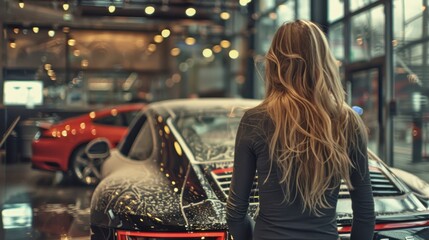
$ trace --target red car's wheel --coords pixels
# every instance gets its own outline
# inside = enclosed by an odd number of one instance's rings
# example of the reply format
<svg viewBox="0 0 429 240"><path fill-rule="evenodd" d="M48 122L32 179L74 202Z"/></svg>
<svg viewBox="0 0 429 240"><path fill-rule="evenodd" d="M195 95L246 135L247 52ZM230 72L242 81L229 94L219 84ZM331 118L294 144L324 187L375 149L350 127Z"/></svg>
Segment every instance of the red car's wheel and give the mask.
<svg viewBox="0 0 429 240"><path fill-rule="evenodd" d="M85 153L85 149L86 145L84 145L77 148L73 153L70 160L70 166L69 170L72 176L76 182L87 185L94 185L99 182L101 177L100 168L103 161L102 159L91 159L87 157Z"/></svg>

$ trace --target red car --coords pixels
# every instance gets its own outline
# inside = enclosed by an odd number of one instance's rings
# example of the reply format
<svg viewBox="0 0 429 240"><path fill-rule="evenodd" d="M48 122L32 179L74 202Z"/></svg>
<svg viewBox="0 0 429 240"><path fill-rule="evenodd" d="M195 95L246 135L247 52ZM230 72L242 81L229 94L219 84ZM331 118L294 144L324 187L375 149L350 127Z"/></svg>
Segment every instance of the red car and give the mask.
<svg viewBox="0 0 429 240"><path fill-rule="evenodd" d="M96 138L101 137L108 138L114 147L126 133L128 125L137 113L144 108L145 104L130 104L128 105L122 105L91 112L87 114L76 117L66 119L53 125L48 123L41 123L38 125L40 129L32 143L32 164L33 168L53 171L63 171L74 180L80 183L90 185L98 183L100 178L99 167L101 163L90 160L86 157L84 151L87 143Z"/></svg>

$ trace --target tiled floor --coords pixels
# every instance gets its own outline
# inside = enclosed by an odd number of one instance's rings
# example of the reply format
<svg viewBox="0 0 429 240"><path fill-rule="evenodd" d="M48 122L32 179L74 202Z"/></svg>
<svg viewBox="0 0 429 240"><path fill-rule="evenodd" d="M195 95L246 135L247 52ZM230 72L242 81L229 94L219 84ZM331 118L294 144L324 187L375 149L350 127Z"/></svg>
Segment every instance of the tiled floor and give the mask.
<svg viewBox="0 0 429 240"><path fill-rule="evenodd" d="M2 163L0 167L1 184L0 193L1 212L0 231L0 240L11 240L31 239L40 240L54 240L90 239L89 221L90 203L93 187L77 186L63 182L60 174L51 173L32 169L30 163L6 164Z"/></svg>

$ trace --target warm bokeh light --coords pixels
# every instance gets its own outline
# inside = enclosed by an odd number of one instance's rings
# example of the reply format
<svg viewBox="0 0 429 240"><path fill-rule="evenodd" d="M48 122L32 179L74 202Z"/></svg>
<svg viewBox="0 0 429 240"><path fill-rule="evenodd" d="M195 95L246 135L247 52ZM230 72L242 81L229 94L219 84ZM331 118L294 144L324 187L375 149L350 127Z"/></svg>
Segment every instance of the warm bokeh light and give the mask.
<svg viewBox="0 0 429 240"><path fill-rule="evenodd" d="M117 8L113 5L110 5L108 8L109 13L114 13L116 9Z"/></svg>
<svg viewBox="0 0 429 240"><path fill-rule="evenodd" d="M162 42L164 38L160 35L155 35L154 37L154 41L157 43L161 43Z"/></svg>
<svg viewBox="0 0 429 240"><path fill-rule="evenodd" d="M212 49L214 53L217 53L221 52L222 48L220 45L215 45L215 47L214 45Z"/></svg>
<svg viewBox="0 0 429 240"><path fill-rule="evenodd" d="M21 0L20 0L18 4L20 8L24 8L25 6L24 2Z"/></svg>
<svg viewBox="0 0 429 240"><path fill-rule="evenodd" d="M208 48L206 48L202 51L202 55L206 58L208 58L212 56L213 54L212 50Z"/></svg>
<svg viewBox="0 0 429 240"><path fill-rule="evenodd" d="M44 65L44 69L47 71L51 70L52 69L52 65L47 63L47 64Z"/></svg>
<svg viewBox="0 0 429 240"><path fill-rule="evenodd" d="M189 8L187 8L185 12L187 16L191 17L195 15L196 13L196 9L191 7Z"/></svg>
<svg viewBox="0 0 429 240"><path fill-rule="evenodd" d="M47 71L47 75L51 77L55 75L55 74L54 70L50 69L48 70Z"/></svg>
<svg viewBox="0 0 429 240"><path fill-rule="evenodd" d="M69 9L70 5L66 2L65 3L64 2L62 6L64 11L67 11Z"/></svg>
<svg viewBox="0 0 429 240"><path fill-rule="evenodd" d="M171 49L170 54L173 56L178 56L180 54L181 50L180 49L176 47L176 48Z"/></svg>
<svg viewBox="0 0 429 240"><path fill-rule="evenodd" d="M161 32L162 37L166 38L170 36L171 32L169 29L163 29Z"/></svg>
<svg viewBox="0 0 429 240"><path fill-rule="evenodd" d="M16 48L16 42L14 41L10 41L9 46L14 49Z"/></svg>
<svg viewBox="0 0 429 240"><path fill-rule="evenodd" d="M224 48L229 48L231 44L228 40L222 40L220 43L221 47Z"/></svg>
<svg viewBox="0 0 429 240"><path fill-rule="evenodd" d="M230 18L230 14L227 12L221 12L220 14L220 18L224 20L228 20Z"/></svg>
<svg viewBox="0 0 429 240"><path fill-rule="evenodd" d="M111 115L113 116L117 116L118 114L118 110L114 108L114 109L111 110Z"/></svg>
<svg viewBox="0 0 429 240"><path fill-rule="evenodd" d="M93 111L89 113L89 117L92 119L94 119L96 117L96 113Z"/></svg>
<svg viewBox="0 0 429 240"><path fill-rule="evenodd" d="M75 46L76 42L76 40L72 38L68 40L68 45L71 46Z"/></svg>
<svg viewBox="0 0 429 240"><path fill-rule="evenodd" d="M155 44L152 43L148 45L148 51L151 52L155 52L157 48L156 44Z"/></svg>
<svg viewBox="0 0 429 240"><path fill-rule="evenodd" d="M73 51L73 55L76 57L79 57L81 53L80 54L80 50L77 49Z"/></svg>
<svg viewBox="0 0 429 240"><path fill-rule="evenodd" d="M15 34L19 34L20 29L18 28L14 28L13 31Z"/></svg>
<svg viewBox="0 0 429 240"><path fill-rule="evenodd" d="M32 29L34 33L38 33L39 32L39 28L37 27L33 27Z"/></svg>
<svg viewBox="0 0 429 240"><path fill-rule="evenodd" d="M229 53L229 57L232 59L237 59L239 56L239 52L238 51L233 49L234 50L230 50Z"/></svg>
<svg viewBox="0 0 429 240"><path fill-rule="evenodd" d="M81 62L81 67L86 68L89 66L89 61L87 59L83 59Z"/></svg>
<svg viewBox="0 0 429 240"><path fill-rule="evenodd" d="M145 9L145 13L149 15L153 14L155 12L155 8L152 6L147 6Z"/></svg>
<svg viewBox="0 0 429 240"><path fill-rule="evenodd" d="M276 20L277 18L278 17L276 12L270 12L269 14L269 18L273 20Z"/></svg>
<svg viewBox="0 0 429 240"><path fill-rule="evenodd" d="M55 35L55 31L53 30L49 30L48 33L49 38L50 37L54 37Z"/></svg>
<svg viewBox="0 0 429 240"><path fill-rule="evenodd" d="M188 37L185 39L185 43L188 45L194 45L196 41L196 39L192 37Z"/></svg>
<svg viewBox="0 0 429 240"><path fill-rule="evenodd" d="M239 0L239 4L242 6L246 6L247 4L251 2L251 0Z"/></svg>

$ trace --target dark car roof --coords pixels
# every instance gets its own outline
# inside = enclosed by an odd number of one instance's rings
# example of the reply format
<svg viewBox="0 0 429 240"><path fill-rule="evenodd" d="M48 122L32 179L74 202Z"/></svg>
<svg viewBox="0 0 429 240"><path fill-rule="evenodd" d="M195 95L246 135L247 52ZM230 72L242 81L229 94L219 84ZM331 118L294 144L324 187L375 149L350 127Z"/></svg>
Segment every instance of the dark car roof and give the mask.
<svg viewBox="0 0 429 240"><path fill-rule="evenodd" d="M155 109L159 111L161 109L168 112L168 115L172 116L173 118L180 113L184 112L188 112L197 111L201 109L226 109L228 110L234 107L242 107L247 108L256 106L261 103L261 100L253 99L229 98L205 98L201 99L181 99L167 100L154 103L150 104L149 108Z"/></svg>

